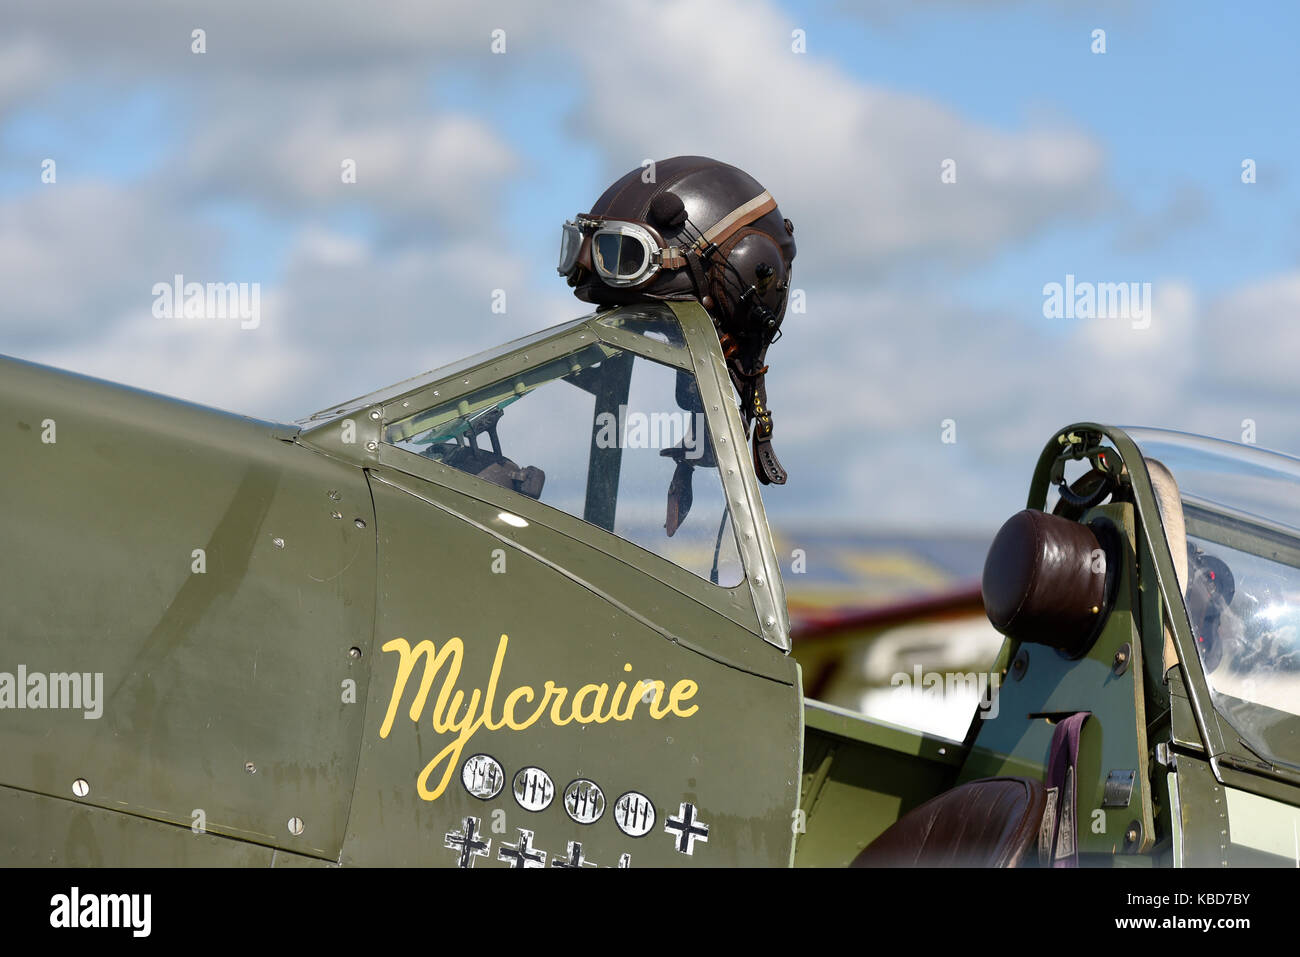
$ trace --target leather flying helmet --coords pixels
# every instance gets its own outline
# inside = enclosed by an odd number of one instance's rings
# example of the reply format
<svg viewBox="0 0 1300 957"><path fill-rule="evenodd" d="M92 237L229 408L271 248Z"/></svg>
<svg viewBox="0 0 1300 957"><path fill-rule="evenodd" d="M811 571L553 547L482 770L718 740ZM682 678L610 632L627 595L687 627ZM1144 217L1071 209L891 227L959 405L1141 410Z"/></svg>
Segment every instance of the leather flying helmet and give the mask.
<svg viewBox="0 0 1300 957"><path fill-rule="evenodd" d="M764 484L784 484L787 476L771 448L772 420L767 404L764 380L766 348L778 337L787 304L795 247L792 222L783 217L771 195L752 176L733 166L700 156L679 156L634 169L618 179L600 197L589 211L563 224L559 268L580 300L599 305L614 306L650 300L698 300L712 317L754 441L755 467Z"/></svg>

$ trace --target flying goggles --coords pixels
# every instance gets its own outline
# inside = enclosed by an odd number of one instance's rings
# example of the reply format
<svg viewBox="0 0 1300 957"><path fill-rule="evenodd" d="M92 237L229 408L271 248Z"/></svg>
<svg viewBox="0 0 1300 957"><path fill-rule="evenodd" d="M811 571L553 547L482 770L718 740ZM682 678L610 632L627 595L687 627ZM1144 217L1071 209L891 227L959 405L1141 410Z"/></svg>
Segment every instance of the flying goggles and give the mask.
<svg viewBox="0 0 1300 957"><path fill-rule="evenodd" d="M652 279L660 269L680 268L687 265L687 254L693 251L702 254L721 243L738 230L776 208L775 200L765 191L728 214L685 246L671 245L665 242L659 231L648 223L585 213L563 224L558 272L568 278L578 266L586 267L608 285L620 288L637 288Z"/></svg>

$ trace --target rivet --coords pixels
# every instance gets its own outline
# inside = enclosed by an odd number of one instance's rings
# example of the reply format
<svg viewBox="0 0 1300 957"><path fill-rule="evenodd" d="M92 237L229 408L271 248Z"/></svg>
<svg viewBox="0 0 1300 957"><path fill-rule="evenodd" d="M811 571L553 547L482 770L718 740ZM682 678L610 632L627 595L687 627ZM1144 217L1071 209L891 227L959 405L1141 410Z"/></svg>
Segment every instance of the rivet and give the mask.
<svg viewBox="0 0 1300 957"><path fill-rule="evenodd" d="M362 654L361 649L358 647L354 646L349 649L348 654L351 659L360 659Z"/></svg>
<svg viewBox="0 0 1300 957"><path fill-rule="evenodd" d="M358 518L354 520L355 526L360 529L364 529L366 526L365 520Z"/></svg>
<svg viewBox="0 0 1300 957"><path fill-rule="evenodd" d="M1011 670L1013 678L1018 681L1022 679L1026 673L1029 661L1029 655L1027 649L1021 648L1017 654L1011 665Z"/></svg>
<svg viewBox="0 0 1300 957"><path fill-rule="evenodd" d="M283 549L285 546L285 542L283 538L278 538L273 538L273 545L277 548Z"/></svg>
<svg viewBox="0 0 1300 957"><path fill-rule="evenodd" d="M372 452L377 450L377 442L371 441L366 443L366 449Z"/></svg>
<svg viewBox="0 0 1300 957"><path fill-rule="evenodd" d="M381 413L377 410L370 412L370 418L373 420L377 420L381 418Z"/></svg>
<svg viewBox="0 0 1300 957"><path fill-rule="evenodd" d="M764 586L764 579L760 576L755 578L755 584L758 586Z"/></svg>
<svg viewBox="0 0 1300 957"><path fill-rule="evenodd" d="M72 790L75 796L80 798L88 795L89 791L89 783L83 778L77 778L72 785Z"/></svg>
<svg viewBox="0 0 1300 957"><path fill-rule="evenodd" d="M769 615L765 617L764 622L767 627L774 627L776 624L776 620L774 616Z"/></svg>
<svg viewBox="0 0 1300 957"><path fill-rule="evenodd" d="M290 834L294 836L298 836L302 834L304 829L303 821L297 817L293 817L288 820L287 826Z"/></svg>

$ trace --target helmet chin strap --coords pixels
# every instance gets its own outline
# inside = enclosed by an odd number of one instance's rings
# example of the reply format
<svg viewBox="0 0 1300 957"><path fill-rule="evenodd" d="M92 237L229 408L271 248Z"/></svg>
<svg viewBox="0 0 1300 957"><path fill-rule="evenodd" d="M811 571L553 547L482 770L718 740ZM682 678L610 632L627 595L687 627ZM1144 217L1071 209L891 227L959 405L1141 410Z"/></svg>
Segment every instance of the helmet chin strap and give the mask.
<svg viewBox="0 0 1300 957"><path fill-rule="evenodd" d="M707 232L702 232L690 222L685 223L699 236L685 251L684 259L701 302L713 318L731 379L741 400L741 410L747 432L751 436L753 461L757 476L763 484L784 485L789 477L772 447L773 421L767 402L765 379L767 367L764 363L767 349L779 331L780 320L761 299L756 286L745 288L740 274L725 259L716 260L720 244L741 228L776 207L770 195L765 192L726 217ZM720 285L729 278L742 292L725 323L718 304L714 300L708 273L716 269ZM729 268L734 276L726 275Z"/></svg>
<svg viewBox="0 0 1300 957"><path fill-rule="evenodd" d="M785 485L788 476L775 453L771 441L774 430L772 414L767 405L765 374L768 368L764 362L770 338L762 335L749 335L739 342L719 327L719 334L731 379L741 398L741 407L747 430L752 437L752 453L756 474L763 484ZM760 328L768 328L767 317L773 317L769 309L756 299L750 299L747 311L760 321ZM755 291L752 287L742 297L742 302Z"/></svg>

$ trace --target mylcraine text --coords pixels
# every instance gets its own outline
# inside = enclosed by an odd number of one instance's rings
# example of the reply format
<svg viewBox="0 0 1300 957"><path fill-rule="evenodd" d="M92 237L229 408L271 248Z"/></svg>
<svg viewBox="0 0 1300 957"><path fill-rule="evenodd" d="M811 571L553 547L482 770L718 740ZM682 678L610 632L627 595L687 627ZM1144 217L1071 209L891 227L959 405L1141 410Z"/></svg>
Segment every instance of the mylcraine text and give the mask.
<svg viewBox="0 0 1300 957"><path fill-rule="evenodd" d="M619 681L612 692L608 683L584 684L569 697L569 690L548 679L538 693L531 684L511 688L497 708L498 685L509 639L501 635L486 689L472 688L466 704L464 692L457 688L465 647L460 637L449 638L439 650L430 640L422 640L412 648L405 638L395 638L382 645L382 651L398 654L398 667L389 704L379 736L388 737L409 679L419 659L425 660L420 683L409 710L410 721L420 723L436 678L442 675L430 717L435 733L456 735L425 767L417 779L417 790L422 800L434 801L443 793L469 740L480 729L521 731L534 725L549 711L550 724L557 726L633 720L638 704L645 700L650 717L656 721L672 714L686 719L697 711L699 705L681 706L695 696L699 686L691 679L680 679L668 690L664 681L644 680L629 688L627 681ZM438 765L445 765L435 787L428 784ZM625 663L623 672L631 672L632 664Z"/></svg>

